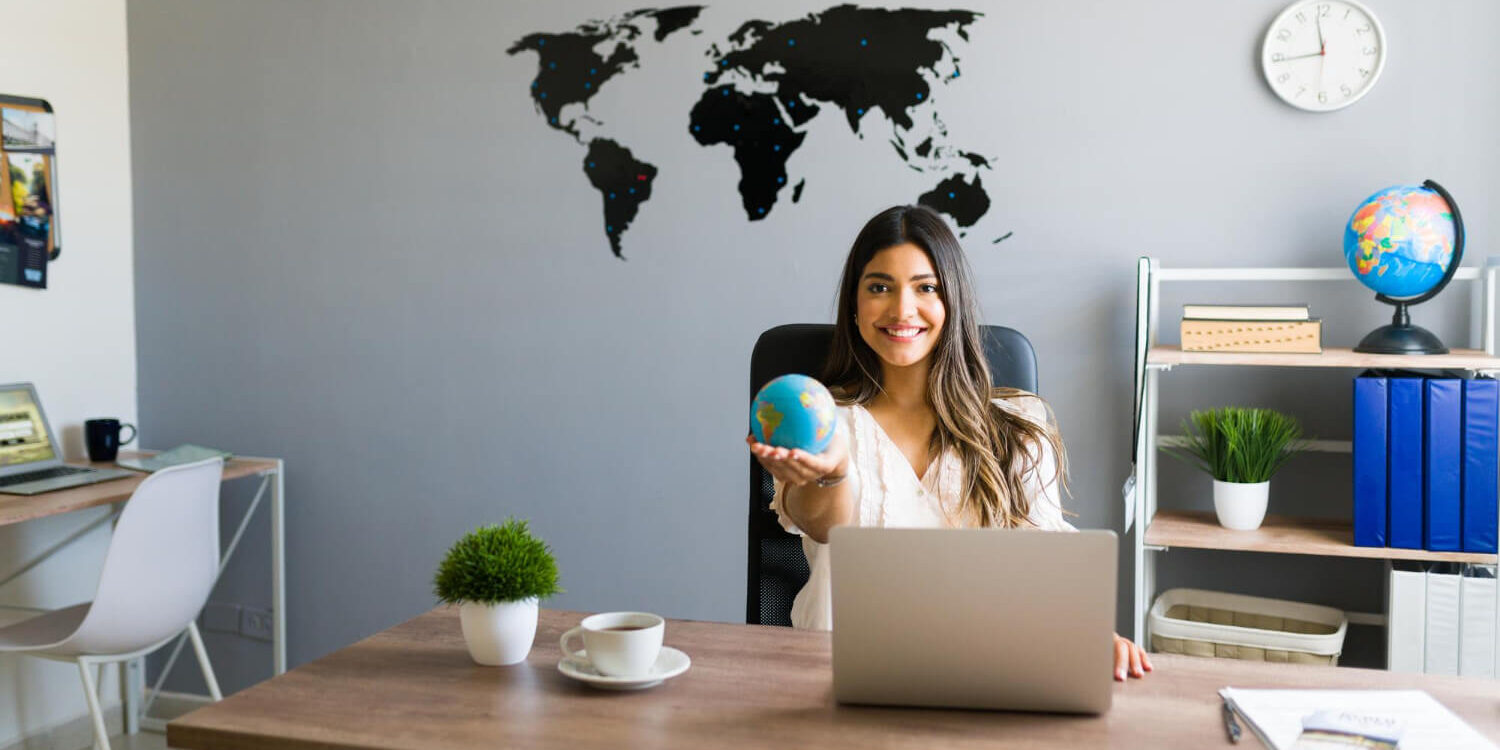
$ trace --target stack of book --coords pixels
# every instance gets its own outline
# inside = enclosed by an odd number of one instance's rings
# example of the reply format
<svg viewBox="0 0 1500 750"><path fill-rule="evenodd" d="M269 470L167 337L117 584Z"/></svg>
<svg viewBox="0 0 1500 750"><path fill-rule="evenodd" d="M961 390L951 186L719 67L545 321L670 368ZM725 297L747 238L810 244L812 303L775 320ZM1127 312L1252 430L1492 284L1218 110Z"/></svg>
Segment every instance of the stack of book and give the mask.
<svg viewBox="0 0 1500 750"><path fill-rule="evenodd" d="M1183 351L1277 353L1321 353L1321 320L1310 317L1308 305L1224 305L1184 304L1181 326L1181 347Z"/></svg>

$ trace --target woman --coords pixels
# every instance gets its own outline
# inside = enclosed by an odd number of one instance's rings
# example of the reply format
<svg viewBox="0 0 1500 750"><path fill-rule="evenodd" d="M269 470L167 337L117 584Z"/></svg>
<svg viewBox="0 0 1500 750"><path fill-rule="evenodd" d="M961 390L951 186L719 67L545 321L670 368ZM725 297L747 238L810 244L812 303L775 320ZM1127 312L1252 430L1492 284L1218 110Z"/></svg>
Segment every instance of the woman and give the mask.
<svg viewBox="0 0 1500 750"><path fill-rule="evenodd" d="M832 625L827 542L829 529L841 525L908 527L996 527L1072 531L1060 508L1060 491L1065 482L1065 454L1046 405L1039 397L1016 389L991 389L968 264L956 239L941 216L921 206L899 206L879 213L862 228L846 260L840 289L834 335L824 380L841 405L836 433L828 449L818 455L761 444L747 436L751 451L776 481L773 508L788 531L801 534L812 575L794 602L791 619L797 628L830 629ZM1115 635L1115 678L1140 677L1153 668L1142 649Z"/></svg>

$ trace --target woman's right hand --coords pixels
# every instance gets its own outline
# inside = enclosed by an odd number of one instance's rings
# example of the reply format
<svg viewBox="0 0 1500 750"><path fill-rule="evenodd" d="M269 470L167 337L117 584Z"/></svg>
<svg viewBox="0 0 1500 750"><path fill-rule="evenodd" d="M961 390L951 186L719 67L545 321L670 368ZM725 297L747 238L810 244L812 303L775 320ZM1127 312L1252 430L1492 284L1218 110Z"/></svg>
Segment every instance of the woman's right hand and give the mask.
<svg viewBox="0 0 1500 750"><path fill-rule="evenodd" d="M766 471L780 482L790 487L800 487L825 477L830 479L846 475L848 468L848 444L842 426L836 422L835 433L829 445L821 454L811 454L799 449L786 449L757 442L752 434L745 439L751 452Z"/></svg>

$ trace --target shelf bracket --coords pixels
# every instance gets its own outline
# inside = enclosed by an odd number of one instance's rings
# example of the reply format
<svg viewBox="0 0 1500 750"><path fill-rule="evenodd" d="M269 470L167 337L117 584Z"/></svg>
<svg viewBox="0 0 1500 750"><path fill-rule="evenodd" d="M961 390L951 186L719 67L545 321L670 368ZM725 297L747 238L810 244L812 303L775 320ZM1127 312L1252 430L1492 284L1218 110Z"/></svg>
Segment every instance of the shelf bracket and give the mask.
<svg viewBox="0 0 1500 750"><path fill-rule="evenodd" d="M1169 363L1149 363L1145 366L1147 370L1154 370L1162 372L1170 371L1174 365Z"/></svg>
<svg viewBox="0 0 1500 750"><path fill-rule="evenodd" d="M1354 625L1378 626L1382 627L1387 625L1387 618L1384 614L1348 611L1344 614L1349 624Z"/></svg>
<svg viewBox="0 0 1500 750"><path fill-rule="evenodd" d="M1159 552L1167 552L1171 547L1149 544L1144 544L1143 549L1148 551Z"/></svg>

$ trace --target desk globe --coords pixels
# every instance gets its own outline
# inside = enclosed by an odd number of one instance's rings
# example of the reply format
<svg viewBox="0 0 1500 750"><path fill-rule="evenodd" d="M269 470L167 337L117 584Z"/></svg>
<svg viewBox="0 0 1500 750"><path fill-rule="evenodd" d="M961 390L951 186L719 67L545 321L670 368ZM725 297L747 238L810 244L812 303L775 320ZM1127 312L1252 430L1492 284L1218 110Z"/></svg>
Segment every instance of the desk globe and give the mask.
<svg viewBox="0 0 1500 750"><path fill-rule="evenodd" d="M827 448L834 434L836 409L832 394L817 380L806 375L790 374L775 378L762 387L753 401L751 411L751 429L756 440L765 444L792 449L800 449L811 454L821 453Z"/></svg>
<svg viewBox="0 0 1500 750"><path fill-rule="evenodd" d="M1447 191L1430 179L1420 186L1400 185L1381 189L1361 203L1347 223L1344 238L1344 254L1349 267L1359 281L1376 293L1376 300L1395 306L1392 323L1370 332L1355 348L1356 352L1394 354L1447 354L1448 349L1435 334L1411 323L1408 308L1435 297L1450 281L1462 262L1464 231L1459 209Z"/></svg>

